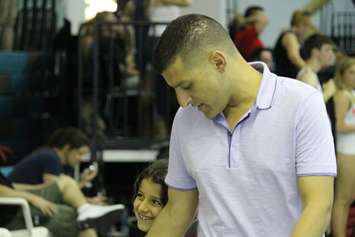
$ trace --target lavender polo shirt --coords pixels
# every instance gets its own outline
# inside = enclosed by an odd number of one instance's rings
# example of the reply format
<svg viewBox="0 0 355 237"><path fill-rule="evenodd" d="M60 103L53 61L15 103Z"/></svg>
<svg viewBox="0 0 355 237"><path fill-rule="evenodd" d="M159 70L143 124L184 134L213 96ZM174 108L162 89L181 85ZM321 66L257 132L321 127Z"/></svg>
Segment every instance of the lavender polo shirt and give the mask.
<svg viewBox="0 0 355 237"><path fill-rule="evenodd" d="M301 82L286 78L279 77L269 71L266 65L261 63L251 63L254 67L263 72L262 82L255 104L250 110L239 122L233 130L229 129L225 117L221 114L211 120L206 118L204 114L194 107L180 108L175 117L171 135L169 168L166 182L169 186L179 189L198 189L199 195L199 237L258 237L262 236L285 237L290 236L301 214L302 205L297 185L297 176L336 176L336 163L330 126L322 96L317 90Z"/></svg>

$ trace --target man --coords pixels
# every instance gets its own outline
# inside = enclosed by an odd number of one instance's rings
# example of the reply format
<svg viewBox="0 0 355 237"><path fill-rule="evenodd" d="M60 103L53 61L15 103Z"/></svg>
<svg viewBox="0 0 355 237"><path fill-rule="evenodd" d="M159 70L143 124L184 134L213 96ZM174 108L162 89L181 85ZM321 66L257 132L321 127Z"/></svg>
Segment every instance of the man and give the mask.
<svg viewBox="0 0 355 237"><path fill-rule="evenodd" d="M259 36L264 30L268 23L268 19L265 13L263 8L260 6L251 6L247 8L244 14L245 22L245 26L236 32L234 38L235 44L242 55L247 61L252 61L252 55L255 50L259 48L263 48L264 46L261 40L260 40Z"/></svg>
<svg viewBox="0 0 355 237"><path fill-rule="evenodd" d="M335 56L333 50L334 45L331 39L326 36L319 34L315 34L309 37L308 37L303 46L304 57L306 61L306 66L300 70L296 78L314 87L322 92L325 104L333 95L336 91L335 81L331 80L324 84L322 89L317 73L321 70L326 68L334 63Z"/></svg>
<svg viewBox="0 0 355 237"><path fill-rule="evenodd" d="M30 205L32 215L46 216L46 220L39 224L48 228L53 235L59 237L97 237L94 227L98 227L102 228L102 225L108 226L119 220L124 208L122 204L102 207L88 204L83 194L80 190L76 182L71 178L67 176L60 176L55 183L44 185L30 185L24 186L18 185L14 185L0 173L0 197L18 197L26 199ZM11 206L7 207L2 206L2 217L0 221L0 225L10 229L20 229L24 227L24 222L22 212ZM79 225L84 228L79 229Z"/></svg>
<svg viewBox="0 0 355 237"><path fill-rule="evenodd" d="M23 185L26 184L34 185L41 184L47 184L57 180L61 174L63 174L66 168L73 169L78 165L83 157L89 154L89 138L80 130L73 127L64 127L56 130L49 138L45 146L35 151L23 159L17 164L15 165L14 169L9 178L14 183ZM97 173L96 169L85 169L80 176L79 187L82 188L96 177ZM88 202L95 204L105 204L106 197L102 196L96 196L98 197L88 198Z"/></svg>
<svg viewBox="0 0 355 237"><path fill-rule="evenodd" d="M47 143L47 145L42 148L35 151L23 159L15 166L13 171L10 176L11 181L16 183L39 184L52 182L58 178L63 172L63 167L66 166L73 168L80 163L81 160L84 156L89 154L89 140L85 134L79 129L71 127L67 127L56 130L50 137ZM96 173L85 170L82 175L79 186L83 187L96 176Z"/></svg>
<svg viewBox="0 0 355 237"><path fill-rule="evenodd" d="M201 15L187 15L174 20L164 32L155 50L154 66L164 77L168 85L174 88L181 107L176 114L171 135L168 173L165 181L169 186L168 202L154 223L147 237L181 237L190 224L198 204L199 227L198 232L199 237L233 236L253 237L262 236L285 237L322 236L329 222L333 196L333 178L336 174L335 158L330 129L323 101L319 92L299 81L281 78L271 73L264 63L248 64L241 56L223 27L211 18Z"/></svg>

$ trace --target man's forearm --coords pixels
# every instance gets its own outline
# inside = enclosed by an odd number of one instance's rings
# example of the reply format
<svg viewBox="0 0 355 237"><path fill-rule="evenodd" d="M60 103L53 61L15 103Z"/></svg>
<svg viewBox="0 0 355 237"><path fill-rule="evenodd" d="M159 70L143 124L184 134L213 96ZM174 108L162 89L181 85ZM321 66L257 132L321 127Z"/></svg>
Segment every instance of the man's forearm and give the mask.
<svg viewBox="0 0 355 237"><path fill-rule="evenodd" d="M28 192L24 191L19 191L3 186L0 185L0 197L13 197L22 198L28 201L28 202L32 202L31 201L34 195Z"/></svg>
<svg viewBox="0 0 355 237"><path fill-rule="evenodd" d="M18 183L14 183L13 185L14 185L15 190L22 191L27 191L40 190L50 185L52 183L46 183L34 185Z"/></svg>
<svg viewBox="0 0 355 237"><path fill-rule="evenodd" d="M164 208L155 221L146 237L180 237L184 236L185 233L192 222L192 218L189 220L184 221L179 218L171 211L167 208Z"/></svg>
<svg viewBox="0 0 355 237"><path fill-rule="evenodd" d="M292 237L321 237L325 232L328 226L330 221L331 211L331 205L310 205L304 209L300 218L292 234Z"/></svg>

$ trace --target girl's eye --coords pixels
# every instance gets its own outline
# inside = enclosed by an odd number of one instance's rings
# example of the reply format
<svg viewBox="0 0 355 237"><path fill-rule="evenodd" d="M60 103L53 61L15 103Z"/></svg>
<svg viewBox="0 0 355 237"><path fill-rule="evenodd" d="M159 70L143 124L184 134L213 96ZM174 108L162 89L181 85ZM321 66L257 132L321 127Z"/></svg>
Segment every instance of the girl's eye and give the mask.
<svg viewBox="0 0 355 237"><path fill-rule="evenodd" d="M153 205L156 206L161 207L162 205L161 201L159 200L152 200Z"/></svg>
<svg viewBox="0 0 355 237"><path fill-rule="evenodd" d="M143 193L139 192L136 194L136 198L141 199L139 200L143 199Z"/></svg>

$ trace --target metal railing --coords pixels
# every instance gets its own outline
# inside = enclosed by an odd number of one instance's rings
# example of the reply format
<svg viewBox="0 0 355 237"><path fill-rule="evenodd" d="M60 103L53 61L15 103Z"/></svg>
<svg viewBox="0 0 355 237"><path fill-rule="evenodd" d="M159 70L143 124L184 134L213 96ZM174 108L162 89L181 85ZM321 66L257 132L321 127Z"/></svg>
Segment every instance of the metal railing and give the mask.
<svg viewBox="0 0 355 237"><path fill-rule="evenodd" d="M82 118L83 110L83 104L88 103L92 106L92 112L90 116L90 129L94 155L101 145L100 143L100 123L98 122L103 116L107 124L107 131L104 133L110 137L109 142L118 138L122 145L122 139L141 138L146 141L152 141L154 135L152 131L151 127L154 122L154 97L155 91L153 86L156 75L151 67L150 60L155 37L150 36L149 31L154 35L156 26L167 25L167 22L136 22L120 22L114 23L92 22L83 24L80 29L79 34L78 69L78 117L79 127L83 128L86 126ZM124 46L119 45L126 42L119 37L128 37L129 28L134 29L135 37L135 50L136 62L138 70L139 85L132 87L128 86L127 64L124 59L116 57L125 57L125 54L120 55L122 52L117 53L117 47L127 53ZM171 89L165 86L168 95L164 98L166 105L166 113L164 118L168 127L171 123L174 112L173 103L175 97ZM146 102L142 101L147 97L153 97L148 103L148 108L143 108ZM83 45L87 36L86 41L90 43L86 49ZM150 84L149 90L144 89L144 84ZM144 131L149 129L149 133Z"/></svg>

